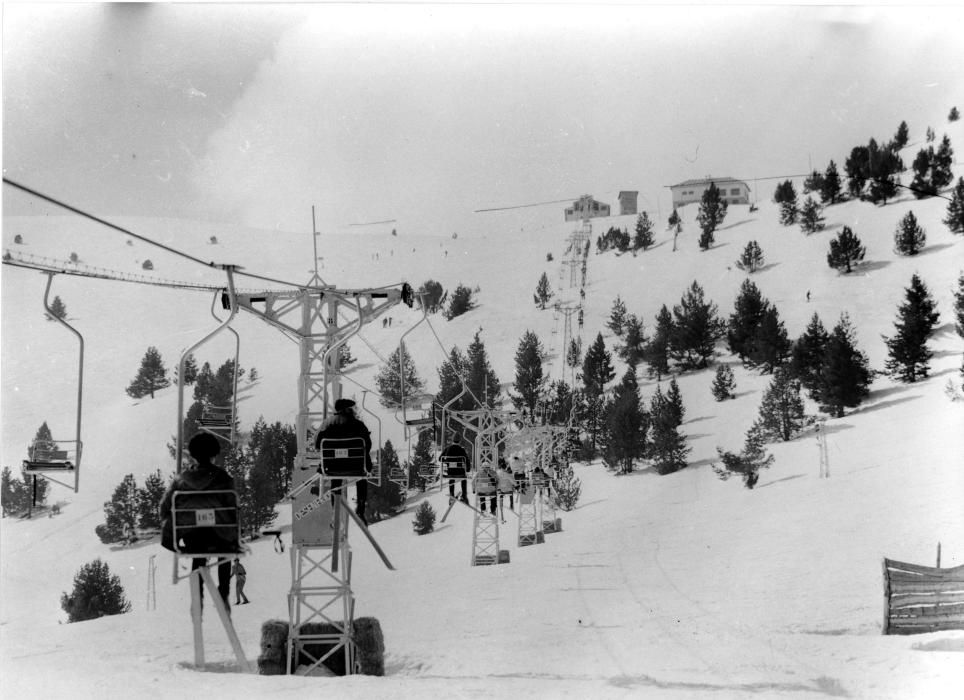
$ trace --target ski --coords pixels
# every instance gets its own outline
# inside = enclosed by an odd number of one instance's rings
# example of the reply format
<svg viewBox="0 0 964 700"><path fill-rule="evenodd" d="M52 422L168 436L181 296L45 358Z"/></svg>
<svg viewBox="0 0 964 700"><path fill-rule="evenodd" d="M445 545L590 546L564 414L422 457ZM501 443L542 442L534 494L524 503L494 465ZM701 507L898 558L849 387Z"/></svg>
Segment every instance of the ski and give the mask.
<svg viewBox="0 0 964 700"><path fill-rule="evenodd" d="M342 495L338 499L349 515L369 541L388 569L395 570L395 568L381 547L375 539L359 515L352 510L344 500Z"/></svg>

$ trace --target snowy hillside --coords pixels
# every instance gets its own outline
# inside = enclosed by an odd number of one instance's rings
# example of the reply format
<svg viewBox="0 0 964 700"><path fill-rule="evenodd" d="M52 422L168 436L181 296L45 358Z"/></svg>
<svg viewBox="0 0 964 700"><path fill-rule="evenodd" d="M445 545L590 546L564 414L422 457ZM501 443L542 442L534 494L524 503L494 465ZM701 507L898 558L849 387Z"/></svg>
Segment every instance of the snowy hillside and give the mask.
<svg viewBox="0 0 964 700"><path fill-rule="evenodd" d="M387 572L361 538L354 540L357 614L378 617L386 637L386 677L326 679L260 677L240 673L213 615L206 622L209 668L194 670L187 585L170 585L170 557L155 541L124 548L103 546L94 534L109 496L124 475L173 470L166 446L177 427L177 391L170 387L151 399L131 400L124 392L148 346L156 346L170 369L181 351L215 327L210 293L58 275L52 285L86 342L83 466L77 495L53 485L49 500L62 506L54 518L2 520L0 628L3 697L183 697L186 688L206 697L265 696L319 691L341 698L502 697L772 697L955 698L964 680L964 631L905 637L881 636L882 556L931 565L940 541L944 567L964 564L964 402L949 402L943 385L958 378L963 343L953 328L952 291L964 266L964 239L946 231L944 199L916 200L905 192L884 207L853 201L825 209L827 229L809 236L780 224L769 186L759 192L759 210L732 205L713 248L700 252L695 207L684 208L678 251L659 220L655 247L638 255L589 255L584 345L601 332L614 349L606 323L616 295L651 328L660 305L674 306L695 279L727 318L745 275L733 264L749 240L759 241L768 265L752 279L778 310L791 338L798 337L815 311L829 328L846 311L875 370L884 368L885 344L910 277L917 272L937 300L941 316L928 380L906 385L879 376L866 403L827 424L831 479L819 479L817 447L812 432L769 448L776 460L752 492L713 473L716 448L739 449L771 377L746 370L720 346L717 361L733 364L737 399L717 404L710 392L713 369L678 376L686 409L689 467L662 477L642 464L634 475L615 477L597 463L576 465L584 490L577 510L562 514L563 528L540 545L518 549L513 516L501 532L512 563L502 567L470 567L471 516L460 508L431 535L415 536L410 515L423 497L444 510L443 495L413 496L408 512L371 528L398 570ZM450 290L460 283L479 288L478 308L448 323L436 314L405 338L429 391L437 389L437 368L454 344L464 349L478 330L501 381L513 381L515 351L524 331L533 330L551 353L547 370L560 379L562 318L533 304L532 296L543 271L557 294L567 238L577 226L562 222L562 205L493 214L487 235L434 237L406 231L319 230L320 275L339 289L437 280ZM69 435L74 423L76 344L65 330L43 318L44 274L5 265L2 270L2 464L16 470L40 424L46 420L56 437ZM52 211L48 217L3 219L3 250L65 260L75 251L84 265L172 280L224 285L223 274L96 225ZM306 282L313 267L311 234L258 231L176 220L128 219L114 223L192 255L281 280ZM243 381L239 411L244 428L258 420L294 422L298 355L295 344L253 317L238 316L242 366L258 370L258 382ZM422 314L398 305L390 329L374 322L349 346L357 359L344 390L382 416L382 433L405 458L408 449L393 413L376 405L374 374ZM261 622L287 618L288 559L258 540L247 564L251 605L235 609L234 619L249 659L257 656ZM58 603L80 567L99 556L119 575L134 609L127 615L68 625ZM866 262L854 275L840 275L826 266L827 243L847 224L867 245ZM893 230L911 209L929 236L924 252L909 259L893 253ZM198 359L217 366L234 353L233 339L225 335L204 348ZM146 610L148 565L157 556L157 609ZM593 240L611 225L633 228L634 216L592 220ZM964 148L964 129L947 130L956 147ZM240 288L265 288L266 282L239 277ZM640 380L645 401L653 394L656 381Z"/></svg>

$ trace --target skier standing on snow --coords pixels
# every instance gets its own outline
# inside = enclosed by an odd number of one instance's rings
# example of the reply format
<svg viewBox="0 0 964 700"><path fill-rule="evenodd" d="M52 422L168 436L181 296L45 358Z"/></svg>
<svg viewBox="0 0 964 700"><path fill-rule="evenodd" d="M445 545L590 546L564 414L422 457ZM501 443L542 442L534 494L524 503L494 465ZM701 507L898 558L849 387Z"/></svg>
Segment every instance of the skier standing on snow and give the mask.
<svg viewBox="0 0 964 700"><path fill-rule="evenodd" d="M334 407L334 413L325 420L315 438L315 449L321 451L321 440L329 438L335 439L360 437L364 439L365 450L365 471L370 474L373 468L371 457L372 441L370 432L364 422L357 418L354 411L355 401L343 398L336 400ZM356 513L366 525L365 510L367 501L368 485L367 479L363 478L356 481ZM334 503L335 494L341 491L343 481L339 479L332 479L331 484L332 499Z"/></svg>
<svg viewBox="0 0 964 700"><path fill-rule="evenodd" d="M250 602L244 592L244 588L246 581L246 569L237 557L232 564L232 568L231 575L235 578L236 600L236 605L246 604Z"/></svg>

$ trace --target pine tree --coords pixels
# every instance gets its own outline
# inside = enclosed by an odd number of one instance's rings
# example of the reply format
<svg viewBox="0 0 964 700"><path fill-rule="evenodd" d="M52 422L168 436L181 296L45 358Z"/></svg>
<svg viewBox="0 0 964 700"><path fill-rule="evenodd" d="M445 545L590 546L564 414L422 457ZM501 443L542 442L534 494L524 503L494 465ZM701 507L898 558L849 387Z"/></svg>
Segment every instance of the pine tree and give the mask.
<svg viewBox="0 0 964 700"><path fill-rule="evenodd" d="M959 178L958 181L951 194L951 198L946 210L947 217L942 221L953 233L960 234L964 234L964 178Z"/></svg>
<svg viewBox="0 0 964 700"><path fill-rule="evenodd" d="M785 201L780 204L780 209L779 220L782 225L787 226L794 224L796 222L798 214L798 209L796 200L791 201Z"/></svg>
<svg viewBox="0 0 964 700"><path fill-rule="evenodd" d="M801 381L802 385L809 391L812 398L818 385L823 358L829 337L818 315L814 313L809 324L802 335L796 340L791 349L791 355L788 369L793 376Z"/></svg>
<svg viewBox="0 0 964 700"><path fill-rule="evenodd" d="M901 255L915 255L921 251L926 243L926 234L923 228L918 224L917 220L912 211L909 211L900 221L894 235L895 252Z"/></svg>
<svg viewBox="0 0 964 700"><path fill-rule="evenodd" d="M658 389L651 400L650 418L651 434L650 451L654 465L660 475L666 475L677 471L687 466L686 458L691 449L686 444L686 437L678 432L678 426L671 412L666 407L666 400Z"/></svg>
<svg viewBox="0 0 964 700"><path fill-rule="evenodd" d="M741 256L736 262L738 268L752 274L754 272L762 268L765 263L765 259L762 250L757 241L751 239L747 244Z"/></svg>
<svg viewBox="0 0 964 700"><path fill-rule="evenodd" d="M936 152L932 162L931 175L931 185L935 192L939 192L953 181L953 150L950 143L949 137L945 134Z"/></svg>
<svg viewBox="0 0 964 700"><path fill-rule="evenodd" d="M843 417L845 408L858 406L869 393L869 388L873 377L867 357L856 347L853 327L845 312L828 337L822 360L818 381L813 396L821 404L821 409L830 413L835 417Z"/></svg>
<svg viewBox="0 0 964 700"><path fill-rule="evenodd" d="M495 407L498 403L500 392L500 381L490 364L480 331L475 334L473 341L466 350L466 384L473 395L486 406Z"/></svg>
<svg viewBox="0 0 964 700"><path fill-rule="evenodd" d="M824 218L821 213L820 205L811 197L807 197L800 212L800 225L803 232L809 234L822 230L824 227Z"/></svg>
<svg viewBox="0 0 964 700"><path fill-rule="evenodd" d="M123 541L133 537L138 520L137 493L137 487L133 474L127 474L115 489L110 501L104 503L105 523L94 528L95 532L103 543L108 544Z"/></svg>
<svg viewBox="0 0 964 700"><path fill-rule="evenodd" d="M954 299L955 329L958 335L964 338L964 272L960 272L957 282L957 288L953 291Z"/></svg>
<svg viewBox="0 0 964 700"><path fill-rule="evenodd" d="M544 310L552 296L549 280L547 274L543 272L537 284L536 292L534 295L534 301L538 308Z"/></svg>
<svg viewBox="0 0 964 700"><path fill-rule="evenodd" d="M629 473L633 471L635 460L644 456L646 449L646 433L648 426L647 418L641 406L635 370L631 366L615 390L612 400L607 403L603 417L604 427L601 438L603 458L607 465L621 473Z"/></svg>
<svg viewBox="0 0 964 700"><path fill-rule="evenodd" d="M406 406L411 404L413 397L421 393L424 387L424 383L418 375L411 353L407 351L403 341L388 358L388 363L380 367L379 371L376 375L375 380L379 395L379 403L386 408L393 408L400 407L404 401Z"/></svg>
<svg viewBox="0 0 964 700"><path fill-rule="evenodd" d="M667 412L667 416L678 426L682 425L685 414L685 408L683 404L681 392L675 377L670 380L668 389L665 398L666 402L664 408Z"/></svg>
<svg viewBox="0 0 964 700"><path fill-rule="evenodd" d="M823 185L824 175L817 170L813 170L804 182L803 189L803 194L808 194L813 192L817 192L819 193Z"/></svg>
<svg viewBox="0 0 964 700"><path fill-rule="evenodd" d="M162 526L159 509L159 505L166 489L166 484L159 469L147 476L143 487L137 489L135 497L138 527L145 530L158 529Z"/></svg>
<svg viewBox="0 0 964 700"><path fill-rule="evenodd" d="M718 401L722 401L734 398L735 383L733 371L727 364L721 364L717 368L711 389L713 397Z"/></svg>
<svg viewBox="0 0 964 700"><path fill-rule="evenodd" d="M777 310L774 306L768 306L754 332L747 358L747 363L751 366L761 368L764 373L768 373L785 363L790 354L791 346L787 333Z"/></svg>
<svg viewBox="0 0 964 700"><path fill-rule="evenodd" d="M67 319L67 311L64 303L59 296L55 296L50 305L50 308L54 315L46 314L47 320L54 320L54 318L61 319Z"/></svg>
<svg viewBox="0 0 964 700"><path fill-rule="evenodd" d="M568 462L566 464L558 468L556 475L552 483L552 489L557 507L567 512L573 510L578 502L581 494L581 481L575 475L572 467Z"/></svg>
<svg viewBox="0 0 964 700"><path fill-rule="evenodd" d="M925 134L925 138L928 143L935 141L936 135L934 129L931 127L927 127Z"/></svg>
<svg viewBox="0 0 964 700"><path fill-rule="evenodd" d="M732 474L741 474L745 488L752 489L756 484L759 477L759 471L764 468L768 468L774 462L774 457L766 453L764 446L764 436L759 424L755 423L747 432L742 453L736 454L725 451L718 447L717 451L723 463L722 467L713 466L714 470L722 480L727 480Z"/></svg>
<svg viewBox="0 0 964 700"><path fill-rule="evenodd" d="M546 422L555 425L563 425L569 423L571 417L573 412L574 400L575 398L571 388L564 380L557 380L550 385L546 403L547 407L546 412Z"/></svg>
<svg viewBox="0 0 964 700"><path fill-rule="evenodd" d="M73 588L69 596L65 591L61 597L61 608L68 614L68 623L83 621L101 617L129 612L132 604L127 600L119 577L110 573L109 566L99 558L82 566L74 578Z"/></svg>
<svg viewBox="0 0 964 700"><path fill-rule="evenodd" d="M739 356L742 361L746 362L752 350L754 338L757 330L770 304L763 296L756 284L749 279L745 279L742 284L737 298L735 302L735 308L728 321L726 337L730 352Z"/></svg>
<svg viewBox="0 0 964 700"><path fill-rule="evenodd" d="M516 409L523 409L527 411L529 416L534 416L536 408L542 394L545 384L542 362L544 351L539 339L534 332L527 330L520 341L515 354L515 388L517 395L510 397Z"/></svg>
<svg viewBox="0 0 964 700"><path fill-rule="evenodd" d="M412 521L414 531L419 535L424 535L433 532L436 519L436 513L429 502L426 500L421 502L415 513L415 520Z"/></svg>
<svg viewBox="0 0 964 700"><path fill-rule="evenodd" d="M860 240L848 226L844 226L836 238L830 241L830 248L827 258L828 265L832 268L849 273L853 271L853 266L863 260L867 249L862 245Z"/></svg>
<svg viewBox="0 0 964 700"><path fill-rule="evenodd" d="M190 385L197 381L199 371L196 360L193 354L190 354L185 360L185 368L183 381L185 385Z"/></svg>
<svg viewBox="0 0 964 700"><path fill-rule="evenodd" d="M126 393L133 398L138 399L148 395L153 399L156 391L168 387L170 383L160 353L156 347L150 346L146 352L137 375L127 388Z"/></svg>
<svg viewBox="0 0 964 700"><path fill-rule="evenodd" d="M616 376L613 368L611 355L607 349L601 333L598 333L594 342L585 355L582 368L582 379L586 392L591 395L600 395L606 392L606 385Z"/></svg>
<svg viewBox="0 0 964 700"><path fill-rule="evenodd" d="M702 250L707 250L715 241L714 233L725 218L727 211L727 202L721 198L720 189L712 182L709 187L704 191L702 196L697 219L700 225L702 234L700 238L699 245Z"/></svg>
<svg viewBox="0 0 964 700"><path fill-rule="evenodd" d="M786 370L778 369L764 394L759 410L758 422L760 435L765 438L789 441L806 423L803 400L800 395L800 382L792 377Z"/></svg>
<svg viewBox="0 0 964 700"><path fill-rule="evenodd" d="M840 198L842 190L841 180L835 163L831 160L825 172L819 194L823 204L834 204Z"/></svg>
<svg viewBox="0 0 964 700"><path fill-rule="evenodd" d="M294 467L294 463L298 448L296 431L293 425L283 424L279 421L269 424L260 416L252 428L247 441L251 452L251 468L258 473L258 480L263 479L265 500L273 503L281 500L290 489Z"/></svg>
<svg viewBox="0 0 964 700"><path fill-rule="evenodd" d="M621 298L617 296L613 303L609 320L607 326L613 333L617 337L622 335L627 314L627 309L625 304Z"/></svg>
<svg viewBox="0 0 964 700"><path fill-rule="evenodd" d="M673 358L681 363L684 369L697 368L705 368L715 352L716 342L725 335L725 323L718 318L716 304L706 301L702 287L695 280L673 310L673 330L670 340L670 353Z"/></svg>
<svg viewBox="0 0 964 700"><path fill-rule="evenodd" d="M935 156L933 148L929 146L927 149L920 149L917 154L912 164L912 169L914 176L910 186L916 198L921 199L935 195L937 192L933 187L930 175L933 162Z"/></svg>
<svg viewBox="0 0 964 700"><path fill-rule="evenodd" d="M645 359L649 367L650 376L655 374L659 380L669 372L669 359L670 343L673 333L673 317L664 303L656 317L656 323L653 336L647 345Z"/></svg>
<svg viewBox="0 0 964 700"><path fill-rule="evenodd" d="M473 293L471 289L461 284L458 284L449 302L449 306L443 314L444 318L449 321L475 308L476 304L473 298Z"/></svg>
<svg viewBox="0 0 964 700"><path fill-rule="evenodd" d="M252 535L271 525L278 516L275 509L278 500L270 470L264 468L263 463L259 467L255 467L257 453L249 446L235 445L222 450L224 468L233 478L238 496L238 508L242 534Z"/></svg>
<svg viewBox="0 0 964 700"><path fill-rule="evenodd" d="M352 355L352 353L349 345L347 342L339 346L337 353L338 355L339 369L345 369L358 360Z"/></svg>
<svg viewBox="0 0 964 700"><path fill-rule="evenodd" d="M606 386L615 376L611 355L606 348L601 332L585 355L582 370L582 378L584 389L586 414L585 419L586 430L589 434L591 447L595 451L602 426L602 413L604 406Z"/></svg>
<svg viewBox="0 0 964 700"><path fill-rule="evenodd" d="M896 149L902 149L907 145L909 138L909 131L906 121L902 121L899 126L895 135L893 142Z"/></svg>
<svg viewBox="0 0 964 700"><path fill-rule="evenodd" d="M862 195L864 187L869 176L869 166L870 158L868 147L864 146L857 146L852 149L849 157L845 162L844 167L848 180L848 188L850 196L854 198L858 198ZM874 143L872 139L870 143Z"/></svg>
<svg viewBox="0 0 964 700"><path fill-rule="evenodd" d="M642 320L633 314L629 314L624 324L625 337L623 345L617 348L619 355L627 364L635 369L645 355L648 340L645 334L645 329Z"/></svg>
<svg viewBox="0 0 964 700"><path fill-rule="evenodd" d="M879 148L872 138L867 150L870 158L868 174L870 180L869 193L869 198L874 203L886 204L887 200L896 196L899 188L899 173L905 170L903 163L892 144L886 144Z"/></svg>
<svg viewBox="0 0 964 700"><path fill-rule="evenodd" d="M443 406L448 405L450 410L457 411L475 409L474 398L463 393L467 362L463 352L457 347L453 347L448 357L438 368L439 388L435 398L435 403ZM462 430L456 427L453 431L455 440L461 434ZM442 440L447 440L447 436L442 436Z"/></svg>
<svg viewBox="0 0 964 700"><path fill-rule="evenodd" d="M960 114L957 107L955 106L951 108L947 118L949 122L955 122L960 118Z"/></svg>
<svg viewBox="0 0 964 700"><path fill-rule="evenodd" d="M898 309L898 319L895 323L896 335L885 339L888 350L888 359L885 363L886 372L891 376L905 382L914 382L927 377L929 372L929 361L933 354L927 346L927 341L939 319L935 301L924 283L914 273L910 287L905 289L905 301Z"/></svg>
<svg viewBox="0 0 964 700"><path fill-rule="evenodd" d="M791 180L785 180L776 186L773 197L773 202L779 205L784 203L789 202L796 206L797 196L794 186Z"/></svg>
<svg viewBox="0 0 964 700"><path fill-rule="evenodd" d="M430 465L434 462L433 455L433 446L434 436L432 430L423 430L418 433L415 447L409 465L409 484L416 485L423 491L425 490L425 483L420 474L422 468Z"/></svg>
<svg viewBox="0 0 964 700"><path fill-rule="evenodd" d="M641 249L646 250L654 243L653 223L649 218L647 212L643 212L637 216L635 227L635 235L633 241L633 247L634 251Z"/></svg>
<svg viewBox="0 0 964 700"><path fill-rule="evenodd" d="M396 514L405 503L405 494L398 484L389 480L388 475L394 470L400 469L400 462L396 451L390 440L386 440L380 451L379 467L381 477L378 484L370 484L368 488L368 498L366 503L365 516L367 522L374 523Z"/></svg>
<svg viewBox="0 0 964 700"><path fill-rule="evenodd" d="M566 366L574 368L580 366L582 360L581 341L581 337L577 338L570 338L569 346L567 350L566 359Z"/></svg>

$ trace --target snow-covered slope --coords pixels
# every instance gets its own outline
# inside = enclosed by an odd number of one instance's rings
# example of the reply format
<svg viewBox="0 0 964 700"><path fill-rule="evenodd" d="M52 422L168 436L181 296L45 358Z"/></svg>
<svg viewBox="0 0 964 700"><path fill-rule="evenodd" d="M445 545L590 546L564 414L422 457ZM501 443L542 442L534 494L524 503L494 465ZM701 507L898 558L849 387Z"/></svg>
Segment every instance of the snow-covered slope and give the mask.
<svg viewBox="0 0 964 700"><path fill-rule="evenodd" d="M780 224L767 192L759 192L759 210L732 206L711 251L699 251L694 208L685 209L678 251L659 221L656 246L637 256L589 255L584 341L601 332L613 349L606 322L616 295L650 327L661 304L674 305L694 279L728 317L744 275L733 263L749 239L760 242L768 266L752 278L778 309L791 337L799 335L815 311L829 328L846 311L874 368L882 369L897 307L913 272L919 274L938 301L942 324L932 338L931 377L910 386L879 377L867 402L844 417L827 421L831 479L818 479L818 449L811 433L769 448L777 459L753 491L717 479L710 467L718 447L738 449L770 377L746 371L728 354L737 378L737 399L721 404L711 397L712 370L681 375L691 465L664 478L646 469L615 478L596 463L576 467L584 487L580 505L542 545L518 549L512 515L501 534L511 565L470 568L471 517L461 508L431 535L415 536L409 512L372 528L399 570L387 572L359 537L353 579L359 614L378 616L387 640L387 677L334 679L264 678L239 673L213 616L207 623L209 674L193 669L187 586L169 584L170 557L153 541L126 548L104 547L94 535L105 502L124 475L172 470L166 446L176 427L176 388L135 402L124 394L148 345L157 347L170 368L180 352L215 326L209 294L128 283L56 276L52 291L66 303L69 320L86 337L84 462L78 494L53 485L50 500L61 504L60 515L29 521L3 519L0 612L4 697L180 697L187 687L211 697L305 692L319 688L338 697L632 697L791 697L817 694L871 698L953 697L963 680L964 632L909 637L881 637L882 556L930 564L941 541L944 566L964 564L964 402L952 403L943 395L947 379L958 379L962 341L953 330L952 290L964 265L964 239L942 225L946 201L902 197L882 208L852 201L826 209L827 229L809 236ZM343 289L436 279L450 290L460 283L479 288L477 309L449 323L434 315L405 338L429 392L437 387L437 368L453 344L465 348L479 330L498 376L511 383L518 340L530 329L555 353L546 369L559 379L561 317L535 308L531 297L543 271L555 285L572 224L563 223L561 206L494 213L488 235L437 238L404 231L324 231L318 238L321 277ZM42 318L43 274L2 267L2 456L14 471L43 420L59 438L73 429L77 345L64 329ZM85 265L176 280L223 284L224 274L68 216L4 220L3 249L65 259L74 251ZM311 233L264 232L192 222L130 219L118 224L198 257L280 279L306 282L312 268ZM244 314L235 324L242 338L241 366L258 368L259 381L242 384L241 421L295 419L298 352L291 340ZM235 609L234 617L248 656L256 657L262 621L287 617L288 559L259 540L248 563L250 605ZM345 389L382 416L382 436L406 454L401 428L391 412L376 406L373 375L422 314L398 305L390 329L373 323L350 348L357 359ZM58 600L81 565L99 556L119 575L134 609L129 615L64 626ZM825 265L828 242L846 224L867 244L867 262L854 275L839 275ZM891 238L898 221L910 209L928 232L927 248L913 259L895 256ZM204 348L198 358L216 366L234 354L233 339L225 335ZM156 611L145 608L150 557L159 563ZM593 239L611 225L632 228L633 216L593 220ZM656 383L645 379L640 386L647 401ZM239 287L263 288L264 281L242 279ZM154 272L140 270L143 259L152 259ZM438 511L445 498L427 496ZM964 143L959 127L951 142Z"/></svg>

